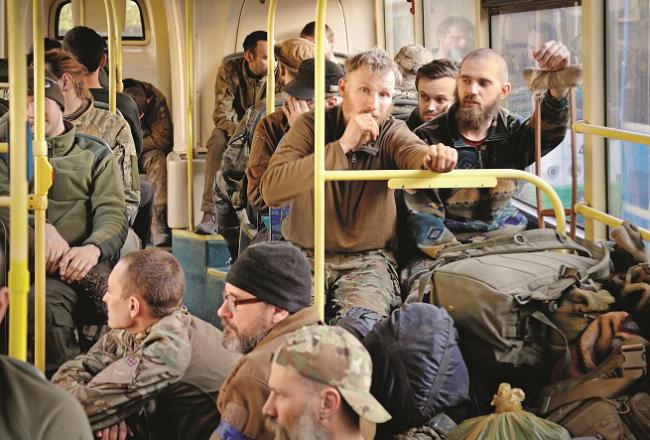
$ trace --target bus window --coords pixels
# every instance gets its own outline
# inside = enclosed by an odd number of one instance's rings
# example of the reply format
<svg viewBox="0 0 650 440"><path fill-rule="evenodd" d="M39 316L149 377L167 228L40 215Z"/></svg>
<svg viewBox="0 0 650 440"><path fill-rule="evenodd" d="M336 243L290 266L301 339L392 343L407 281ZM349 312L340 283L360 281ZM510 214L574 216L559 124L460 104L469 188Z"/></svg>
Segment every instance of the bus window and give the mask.
<svg viewBox="0 0 650 440"><path fill-rule="evenodd" d="M384 0L384 14L386 46L386 50L393 55L397 53L401 47L415 44L414 27L413 16L410 12L410 4L402 0Z"/></svg>
<svg viewBox="0 0 650 440"><path fill-rule="evenodd" d="M571 53L571 63L580 63L582 56L581 39L582 11L581 6L567 7L532 11L505 13L490 16L492 48L501 54L509 65L509 79L513 89L503 105L514 113L527 117L533 113L533 98L523 79L523 72L526 67L536 67L532 52L546 41L555 40L563 42ZM571 207L571 157L570 130L561 145L542 158L542 178L551 184L560 197L565 207ZM577 137L578 159L578 190L577 201L582 199L584 181L582 172L584 161L582 152L583 138L579 133ZM532 184L521 185L518 195L519 200L531 205L536 205L536 191ZM582 87L576 89L577 119L582 118ZM544 208L551 208L550 202L544 198ZM535 173L534 165L527 170Z"/></svg>
<svg viewBox="0 0 650 440"><path fill-rule="evenodd" d="M469 52L476 47L476 15L475 8L477 3L473 0L459 0L452 2L444 0L425 0L423 4L424 34L425 47L431 49L435 58L446 58L459 62Z"/></svg>
<svg viewBox="0 0 650 440"><path fill-rule="evenodd" d="M126 4L125 17L125 26L122 35L122 40L145 40L145 31L143 11L139 3L134 0L128 0ZM66 32L74 26L73 19L72 6L70 0L65 0L60 2L57 8L55 18L55 30L57 38L61 39L65 36ZM107 33L104 29L98 30L99 35L106 37Z"/></svg>
<svg viewBox="0 0 650 440"><path fill-rule="evenodd" d="M607 46L606 50L607 106L607 126L650 134L650 32L648 28L648 15L650 11L650 0L613 0L606 3L606 24ZM644 228L650 227L650 201L648 189L650 185L650 146L612 140L608 140L608 212L620 218L625 218Z"/></svg>

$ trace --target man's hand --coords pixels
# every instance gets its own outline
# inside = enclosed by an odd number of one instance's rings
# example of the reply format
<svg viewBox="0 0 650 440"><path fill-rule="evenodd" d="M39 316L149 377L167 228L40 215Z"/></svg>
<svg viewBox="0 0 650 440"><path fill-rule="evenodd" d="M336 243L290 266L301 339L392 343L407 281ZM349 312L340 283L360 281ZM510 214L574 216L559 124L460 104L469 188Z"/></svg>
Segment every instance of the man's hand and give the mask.
<svg viewBox="0 0 650 440"><path fill-rule="evenodd" d="M563 43L551 40L545 43L533 53L533 55L540 68L547 71L557 71L563 69L569 65L570 57L570 53L568 49ZM563 98L568 92L568 88L552 88L554 89L549 89L552 95L557 98Z"/></svg>
<svg viewBox="0 0 650 440"><path fill-rule="evenodd" d="M306 101L294 98L295 97L289 97L289 99L284 102L282 106L282 110L288 121L290 127L294 125L292 124L303 114L309 111L310 109Z"/></svg>
<svg viewBox="0 0 650 440"><path fill-rule="evenodd" d="M124 421L119 422L121 423L103 429L95 432L95 436L103 440L124 440L127 438L127 434L132 434Z"/></svg>
<svg viewBox="0 0 650 440"><path fill-rule="evenodd" d="M58 265L63 255L70 249L69 245L63 237L59 233L53 225L46 223L45 228L46 254L46 272L50 274L56 272L58 268Z"/></svg>
<svg viewBox="0 0 650 440"><path fill-rule="evenodd" d="M60 279L67 283L77 282L86 276L90 269L97 265L101 252L99 248L93 244L89 244L84 246L70 248L61 259L59 266Z"/></svg>
<svg viewBox="0 0 650 440"><path fill-rule="evenodd" d="M458 154L455 148L446 146L440 143L438 144L429 146L430 150L428 154L423 159L422 164L422 168L435 172L448 172L454 169L457 163L458 158Z"/></svg>
<svg viewBox="0 0 650 440"><path fill-rule="evenodd" d="M354 115L347 124L344 134L339 140L341 147L346 154L349 152L354 150L360 146L367 144L376 140L379 135L379 127L375 119L368 113Z"/></svg>

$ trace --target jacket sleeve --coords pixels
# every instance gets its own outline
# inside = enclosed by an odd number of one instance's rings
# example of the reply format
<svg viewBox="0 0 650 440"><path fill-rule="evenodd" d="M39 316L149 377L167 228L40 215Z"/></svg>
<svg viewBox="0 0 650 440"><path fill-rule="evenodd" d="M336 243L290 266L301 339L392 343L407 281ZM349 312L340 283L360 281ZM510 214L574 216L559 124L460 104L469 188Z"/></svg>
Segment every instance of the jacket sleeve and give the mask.
<svg viewBox="0 0 650 440"><path fill-rule="evenodd" d="M559 145L564 139L568 129L569 117L568 98L554 98L548 90L543 97L540 105L541 113L541 152L543 157ZM534 115L523 121L517 119L513 123L512 139L510 143L512 150L513 158L515 158L519 169L524 169L535 161L535 137L534 133L535 127L535 119Z"/></svg>
<svg viewBox="0 0 650 440"><path fill-rule="evenodd" d="M270 145L271 140L268 134L270 130L269 123L267 118L263 118L256 129L252 141L248 165L246 170L247 182L247 197L249 205L259 211L263 210L268 207L262 196L260 185L262 177L268 166L270 160L274 152L274 145Z"/></svg>
<svg viewBox="0 0 650 440"><path fill-rule="evenodd" d="M173 143L173 129L171 115L165 97L156 93L155 96L154 114L150 119L145 116L150 123L147 131L143 127L143 150L158 149L166 153L170 151Z"/></svg>
<svg viewBox="0 0 650 440"><path fill-rule="evenodd" d="M140 202L140 177L138 171L138 160L134 142L128 125L125 120L124 123L117 134L116 139L116 145L113 150L118 162L123 179L124 193L127 217L131 225L137 214Z"/></svg>
<svg viewBox="0 0 650 440"><path fill-rule="evenodd" d="M265 424L265 418L262 414L262 408L268 397L269 393L267 382L255 375L245 374L234 377L225 391L224 395L218 399L223 404L218 408L221 415L221 421L215 432L217 438L225 440L229 439L247 440L251 439L262 440L269 438L270 433Z"/></svg>
<svg viewBox="0 0 650 440"><path fill-rule="evenodd" d="M116 254L124 243L128 230L127 220L125 214L125 193L119 168L115 156L109 153L99 159L93 170L93 188L90 197L91 222L92 222L90 234L82 244L93 244L100 248L102 261Z"/></svg>
<svg viewBox="0 0 650 440"><path fill-rule="evenodd" d="M237 116L233 107L233 103L235 98L234 91L231 86L232 78L229 78L229 73L225 62L219 69L216 80L215 87L215 108L213 112L213 120L216 128L223 129L230 137L237 127Z"/></svg>
<svg viewBox="0 0 650 440"><path fill-rule="evenodd" d="M191 347L186 333L176 334L165 332L156 333L155 328L138 351L128 356L115 356L117 341L111 340L120 332L111 332L103 337L87 354L78 357L62 366L53 379L54 383L74 395L81 402L94 431L114 425L138 410L159 391L176 382L180 379L189 365L191 354Z"/></svg>
<svg viewBox="0 0 650 440"><path fill-rule="evenodd" d="M400 121L396 121L393 129L388 133L384 144L387 148L383 149L390 155L390 160L394 168L401 169L409 169L413 170L422 169L423 159L429 151L429 145L408 129L406 125Z"/></svg>
<svg viewBox="0 0 650 440"><path fill-rule="evenodd" d="M279 206L288 202L300 193L313 189L313 178L314 164L313 151L314 125L313 111L300 117L286 135L276 151L273 155L260 183L260 190L265 201L271 206ZM331 170L343 170L348 169L348 160L338 140L325 145L325 168Z"/></svg>

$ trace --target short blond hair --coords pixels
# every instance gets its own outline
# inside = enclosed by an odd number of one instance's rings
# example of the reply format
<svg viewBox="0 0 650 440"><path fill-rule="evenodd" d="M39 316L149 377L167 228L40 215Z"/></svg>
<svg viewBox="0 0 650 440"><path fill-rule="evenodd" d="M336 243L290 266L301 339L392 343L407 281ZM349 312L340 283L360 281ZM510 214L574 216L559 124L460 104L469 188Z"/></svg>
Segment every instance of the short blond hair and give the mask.
<svg viewBox="0 0 650 440"><path fill-rule="evenodd" d="M396 86L400 84L402 80L402 76L398 67L393 58L384 50L376 47L369 50L358 53L347 59L345 65L345 74L347 75L362 67L365 67L374 74L384 75L389 73L393 73L395 77L395 84Z"/></svg>

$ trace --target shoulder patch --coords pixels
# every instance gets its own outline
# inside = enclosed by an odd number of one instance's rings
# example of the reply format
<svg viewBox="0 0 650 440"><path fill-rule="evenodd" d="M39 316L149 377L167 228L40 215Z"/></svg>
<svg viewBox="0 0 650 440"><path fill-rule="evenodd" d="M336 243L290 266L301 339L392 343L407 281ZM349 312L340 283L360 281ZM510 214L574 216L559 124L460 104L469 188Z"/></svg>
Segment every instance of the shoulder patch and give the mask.
<svg viewBox="0 0 650 440"><path fill-rule="evenodd" d="M244 407L236 403L232 402L228 402L222 414L222 423L226 422L236 428L243 429L249 417L248 410Z"/></svg>
<svg viewBox="0 0 650 440"><path fill-rule="evenodd" d="M222 420L217 428L215 432L218 438L222 440L253 440L252 438L248 437L236 428L228 423Z"/></svg>

